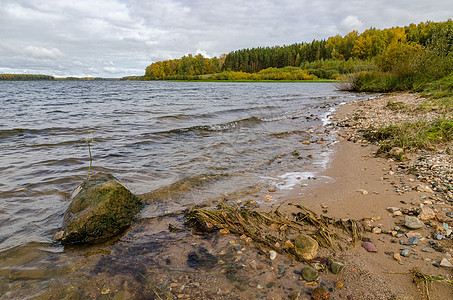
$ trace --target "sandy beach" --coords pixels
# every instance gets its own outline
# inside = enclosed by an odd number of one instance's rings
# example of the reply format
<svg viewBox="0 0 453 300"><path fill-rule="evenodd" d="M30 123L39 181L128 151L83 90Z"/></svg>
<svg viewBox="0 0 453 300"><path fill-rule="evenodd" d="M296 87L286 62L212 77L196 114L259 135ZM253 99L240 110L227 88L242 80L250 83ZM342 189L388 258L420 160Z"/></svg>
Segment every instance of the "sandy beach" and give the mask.
<svg viewBox="0 0 453 300"><path fill-rule="evenodd" d="M452 238L445 238L445 230L443 224L453 225L451 200L451 195L440 187L434 191L433 183L428 180L420 180L420 176L410 175L408 171L410 167L417 166L416 162L425 155L436 158L443 157L431 171L444 168L447 174L434 174L433 177L440 176L451 179L452 166L447 155L441 151L430 155L423 152L413 154L406 160L399 162L391 158L376 157L377 146L363 140L357 131L371 125L399 123L403 120L434 117L431 113L423 116L394 112L385 107L389 101L400 101L409 107L419 105L423 100L415 94L397 94L384 96L369 100L343 105L334 118L335 122L343 121L343 126L338 133L339 141L336 154L324 175L333 179L330 183L317 185L305 192L305 196L301 198L296 195L289 196L291 201L300 201L320 214L324 213L331 217L340 218L365 219L373 231L364 235L378 248L377 253L368 252L359 245L337 257L347 265L337 280L343 281L346 293L341 295L348 299L390 299L398 295L408 297L396 299L423 299L422 294L413 280L413 268L419 268L424 274L437 275L451 279L453 268L439 266L443 258L451 262L452 247ZM410 229L404 226L405 215L422 207L430 207L434 215L425 217L423 227L419 229ZM451 299L453 295L453 287L444 282L432 282L429 295L431 299ZM416 245L403 245L414 235L418 240ZM411 252L408 258L394 253L400 254L405 247ZM444 238L438 240L434 238L436 232L442 232ZM333 299L342 298L339 293L332 295Z"/></svg>

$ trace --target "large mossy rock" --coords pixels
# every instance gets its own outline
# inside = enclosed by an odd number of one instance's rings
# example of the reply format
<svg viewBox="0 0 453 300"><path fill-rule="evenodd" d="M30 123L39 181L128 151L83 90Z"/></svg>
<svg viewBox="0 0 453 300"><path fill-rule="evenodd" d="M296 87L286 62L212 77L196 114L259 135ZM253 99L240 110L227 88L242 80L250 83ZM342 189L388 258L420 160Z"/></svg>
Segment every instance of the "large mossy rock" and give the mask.
<svg viewBox="0 0 453 300"><path fill-rule="evenodd" d="M136 215L143 208L143 203L124 186L116 181L110 179L113 177L99 178L86 180L74 190L69 207L65 213L63 223L63 231L58 234L55 238L61 241L63 245L102 242L122 232L131 225Z"/></svg>

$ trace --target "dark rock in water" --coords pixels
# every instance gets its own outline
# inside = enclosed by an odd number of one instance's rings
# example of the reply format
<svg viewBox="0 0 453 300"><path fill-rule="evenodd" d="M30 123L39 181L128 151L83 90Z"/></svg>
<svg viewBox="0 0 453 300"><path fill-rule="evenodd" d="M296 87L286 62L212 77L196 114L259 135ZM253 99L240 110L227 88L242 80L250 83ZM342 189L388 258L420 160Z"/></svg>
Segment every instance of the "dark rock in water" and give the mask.
<svg viewBox="0 0 453 300"><path fill-rule="evenodd" d="M188 256L187 263L189 267L196 269L202 268L207 269L212 269L217 263L217 258L213 255L208 252L207 249L201 247L198 251L193 251L188 254Z"/></svg>
<svg viewBox="0 0 453 300"><path fill-rule="evenodd" d="M317 280L319 276L319 272L317 271L313 268L309 266L306 266L301 270L302 278L305 280L309 282Z"/></svg>
<svg viewBox="0 0 453 300"><path fill-rule="evenodd" d="M333 274L337 274L341 272L341 271L344 267L344 264L339 262L333 261L330 264L329 269Z"/></svg>
<svg viewBox="0 0 453 300"><path fill-rule="evenodd" d="M112 180L113 176L86 180L76 188L71 196L71 202L64 216L63 225L63 231L57 234L55 238L61 241L63 245L83 243L92 243L104 241L122 232L131 225L136 215L143 208L143 203L124 186L116 181Z"/></svg>

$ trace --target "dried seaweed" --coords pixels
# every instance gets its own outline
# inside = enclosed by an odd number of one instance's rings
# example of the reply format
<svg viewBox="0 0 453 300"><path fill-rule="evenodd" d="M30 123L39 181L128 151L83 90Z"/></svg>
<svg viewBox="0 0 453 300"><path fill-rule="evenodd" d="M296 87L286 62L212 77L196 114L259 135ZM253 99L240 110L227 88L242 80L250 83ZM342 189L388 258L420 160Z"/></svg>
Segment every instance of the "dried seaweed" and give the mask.
<svg viewBox="0 0 453 300"><path fill-rule="evenodd" d="M290 247L283 248L285 241L289 241L289 236L302 233L307 234L314 238L323 247L329 247L334 250L343 249L337 241L341 238L330 230L329 225L342 229L351 236L354 243L361 237L360 231L362 230L356 221L350 220L336 220L322 216L318 217L315 213L305 206L294 204L300 211L293 213L293 218L290 218L280 212L278 208L269 212L261 212L245 206L229 205L223 202L218 205L217 209L192 208L186 215L187 218L186 225L201 233L208 233L222 229L226 229L230 232L235 234L247 236L257 243L280 252L285 250L293 255L298 259L302 260L296 251Z"/></svg>
<svg viewBox="0 0 453 300"><path fill-rule="evenodd" d="M419 268L413 268L411 271L413 275L413 280L417 286L418 289L423 299L425 299L430 300L430 296L431 284L434 281L440 282L444 282L448 284L453 286L453 280L445 278L441 276L434 276L425 274L421 272Z"/></svg>

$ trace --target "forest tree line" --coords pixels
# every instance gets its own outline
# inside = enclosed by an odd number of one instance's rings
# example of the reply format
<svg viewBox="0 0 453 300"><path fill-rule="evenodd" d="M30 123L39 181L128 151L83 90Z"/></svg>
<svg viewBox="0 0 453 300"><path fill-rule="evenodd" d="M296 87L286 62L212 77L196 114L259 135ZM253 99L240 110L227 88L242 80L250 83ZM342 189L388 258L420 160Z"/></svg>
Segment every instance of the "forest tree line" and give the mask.
<svg viewBox="0 0 453 300"><path fill-rule="evenodd" d="M222 80L257 79L262 79L263 76L258 76L260 71L265 70L264 74L269 74L278 69L292 67L300 69L302 73L293 69L286 69L291 72L283 76L281 71L273 76L265 75L270 79L289 78L290 81L297 77L315 79L319 78L328 79L338 79L341 75L363 71L406 72L405 68L410 67L413 58L424 59L420 56L426 49L435 50L441 56L451 53L453 34L453 23L451 19L445 22L423 22L417 25L413 24L403 27L396 27L385 29L379 29L371 28L361 33L353 31L343 36L338 35L321 41L315 40L309 43L298 43L286 46L262 47L237 50L217 58L205 58L200 54L195 56L189 55L179 59L156 62L146 68L144 80L199 79L204 78L209 74L217 74L209 79L216 80ZM250 76L246 74L256 74L256 76ZM299 74L294 77L295 72Z"/></svg>
<svg viewBox="0 0 453 300"><path fill-rule="evenodd" d="M26 81L45 80L52 80L56 79L52 76L46 75L42 75L22 74L0 74L0 81Z"/></svg>

